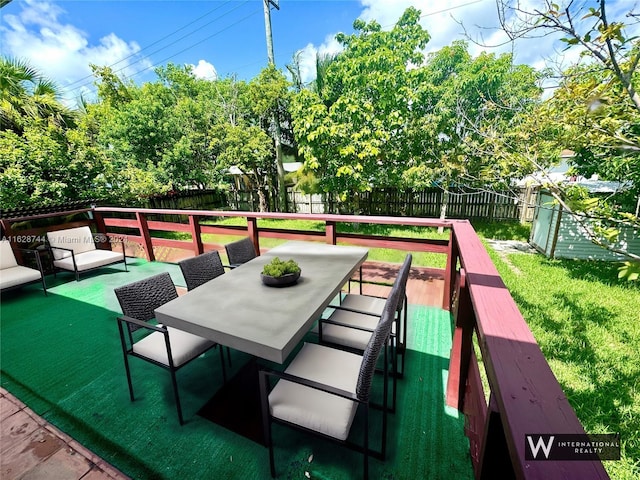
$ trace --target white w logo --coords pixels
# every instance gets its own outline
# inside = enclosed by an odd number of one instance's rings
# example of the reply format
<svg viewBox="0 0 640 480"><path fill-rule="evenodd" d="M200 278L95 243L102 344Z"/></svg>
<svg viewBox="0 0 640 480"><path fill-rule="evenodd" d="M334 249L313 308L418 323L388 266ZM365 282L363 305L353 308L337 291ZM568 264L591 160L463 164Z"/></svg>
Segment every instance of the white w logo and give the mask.
<svg viewBox="0 0 640 480"><path fill-rule="evenodd" d="M537 456L540 449L542 449L546 459L548 459L551 448L555 437L551 435L548 440L547 444L545 444L542 436L539 436L536 444L534 446L533 438L531 435L527 435L527 440L532 453L534 459L537 459Z"/></svg>

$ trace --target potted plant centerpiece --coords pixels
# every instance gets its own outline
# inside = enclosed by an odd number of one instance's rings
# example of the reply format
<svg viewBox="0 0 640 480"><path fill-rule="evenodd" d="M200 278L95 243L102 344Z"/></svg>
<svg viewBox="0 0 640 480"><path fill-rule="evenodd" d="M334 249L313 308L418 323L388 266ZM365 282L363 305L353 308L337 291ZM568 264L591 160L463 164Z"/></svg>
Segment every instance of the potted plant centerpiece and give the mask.
<svg viewBox="0 0 640 480"><path fill-rule="evenodd" d="M268 286L277 286L275 287L294 285L300 276L301 270L298 264L292 259L284 261L279 259L279 257L274 257L269 263L264 266L261 275L262 282Z"/></svg>

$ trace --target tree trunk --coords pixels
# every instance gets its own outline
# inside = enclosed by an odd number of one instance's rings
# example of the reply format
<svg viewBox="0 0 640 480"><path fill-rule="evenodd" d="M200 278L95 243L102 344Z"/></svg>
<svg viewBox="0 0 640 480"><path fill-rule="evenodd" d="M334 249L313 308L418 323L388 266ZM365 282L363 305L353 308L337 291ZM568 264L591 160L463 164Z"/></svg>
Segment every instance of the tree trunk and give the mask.
<svg viewBox="0 0 640 480"><path fill-rule="evenodd" d="M440 220L445 220L446 216L447 209L449 197L449 192L448 188L445 188L443 194L443 200L441 205L440 216ZM442 226L438 228L438 233L443 233L444 229Z"/></svg>
<svg viewBox="0 0 640 480"><path fill-rule="evenodd" d="M282 212L288 212L287 195L285 181L285 174L283 164L283 156L281 140L281 129L278 118L276 113L273 118L275 130L275 139L276 161L278 180L277 184L279 200L279 210Z"/></svg>

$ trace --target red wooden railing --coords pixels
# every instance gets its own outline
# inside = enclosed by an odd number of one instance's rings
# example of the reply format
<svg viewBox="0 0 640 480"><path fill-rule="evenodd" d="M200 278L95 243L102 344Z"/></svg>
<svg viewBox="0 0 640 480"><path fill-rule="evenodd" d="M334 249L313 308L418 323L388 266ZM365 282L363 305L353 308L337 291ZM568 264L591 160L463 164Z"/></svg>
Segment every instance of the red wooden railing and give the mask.
<svg viewBox="0 0 640 480"><path fill-rule="evenodd" d="M259 251L260 238L313 239L333 244L341 242L364 246L391 248L416 252L425 251L446 254L445 284L442 307L451 311L455 323L446 396L446 403L464 412L476 478L561 479L609 479L601 461L526 461L525 456L525 434L584 433L584 429L558 383L531 332L478 237L468 221L444 221L422 218L239 212L138 209L101 207L85 211L92 214L93 220L47 227L49 230L76 226L80 223L94 223L97 230L112 237L120 237L116 229L125 228L137 233L126 235L127 241L140 245L150 261L154 260L153 246L160 246L188 249L198 254L211 247L202 241L202 233L249 235ZM340 233L336 227L339 223L358 223L448 228L450 232L449 240L415 239ZM287 230L259 227L258 219L309 220L324 222L324 231ZM200 220L214 217L241 217L246 219L246 226L218 226L202 224ZM153 237L151 233L156 230L186 232L191 234L191 242ZM473 343L474 334L477 339L490 392L487 403ZM188 217L189 222L184 224L147 219L151 215L182 215ZM14 225L23 219L3 219L2 224L5 237L15 235ZM43 228L20 230L20 235L39 235Z"/></svg>

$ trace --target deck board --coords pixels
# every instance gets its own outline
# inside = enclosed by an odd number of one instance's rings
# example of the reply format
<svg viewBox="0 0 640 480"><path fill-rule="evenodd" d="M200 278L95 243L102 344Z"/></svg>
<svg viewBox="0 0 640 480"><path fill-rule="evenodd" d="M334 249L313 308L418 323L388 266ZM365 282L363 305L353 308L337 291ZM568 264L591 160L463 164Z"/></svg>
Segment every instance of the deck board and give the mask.
<svg viewBox="0 0 640 480"><path fill-rule="evenodd" d="M407 284L407 295L410 304L439 307L442 305L442 301L444 289L444 270L425 267L412 266ZM391 290L391 286L399 271L401 265L371 261L366 261L363 267L363 281L372 283L363 283L363 293L370 295L386 297ZM352 290L358 288L352 283ZM379 285L383 283L390 286Z"/></svg>

